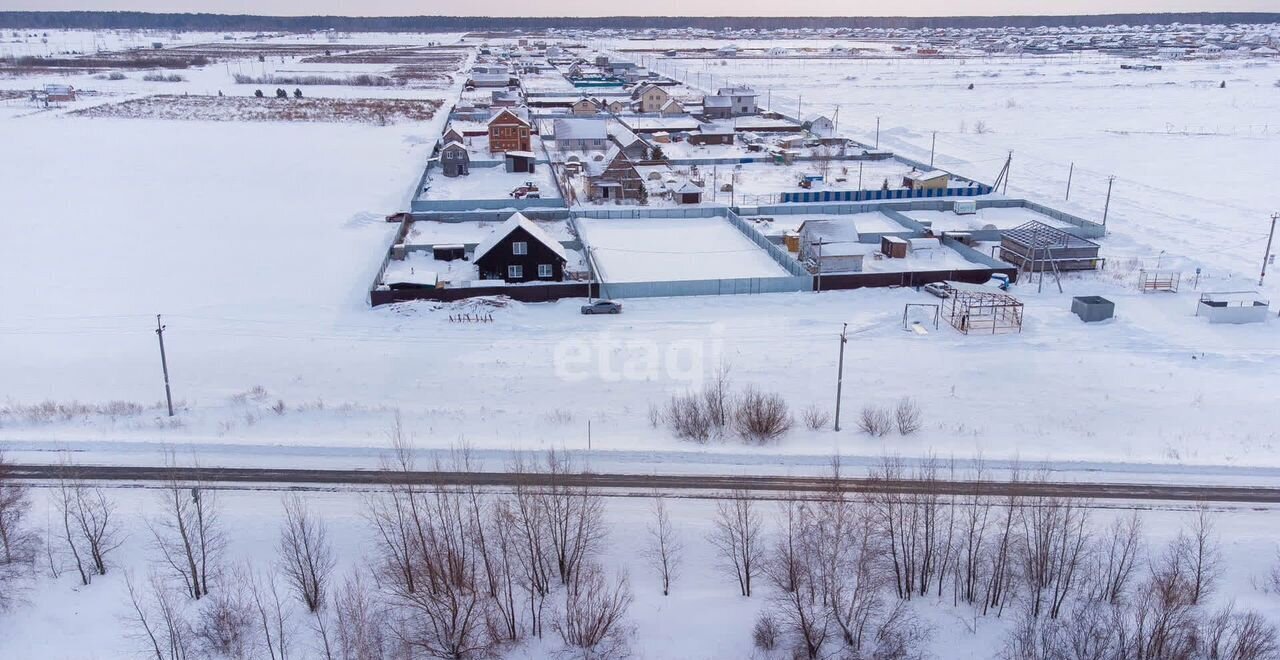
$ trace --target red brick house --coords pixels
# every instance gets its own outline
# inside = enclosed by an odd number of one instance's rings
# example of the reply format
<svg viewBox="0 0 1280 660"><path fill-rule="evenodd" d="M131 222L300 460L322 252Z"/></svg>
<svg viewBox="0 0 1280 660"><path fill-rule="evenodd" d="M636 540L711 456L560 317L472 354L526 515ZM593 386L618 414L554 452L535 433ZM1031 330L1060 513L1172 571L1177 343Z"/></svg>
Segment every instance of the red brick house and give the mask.
<svg viewBox="0 0 1280 660"><path fill-rule="evenodd" d="M489 149L490 153L513 151L532 151L531 144L531 126L530 122L509 109L504 108L489 120L488 125Z"/></svg>

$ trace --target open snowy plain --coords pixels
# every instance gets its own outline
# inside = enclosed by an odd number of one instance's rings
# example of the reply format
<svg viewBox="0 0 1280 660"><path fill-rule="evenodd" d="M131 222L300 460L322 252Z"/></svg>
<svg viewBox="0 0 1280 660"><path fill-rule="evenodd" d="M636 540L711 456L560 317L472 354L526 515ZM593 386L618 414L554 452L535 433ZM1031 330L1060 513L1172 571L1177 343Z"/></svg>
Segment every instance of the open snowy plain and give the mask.
<svg viewBox="0 0 1280 660"><path fill-rule="evenodd" d="M512 450L573 449L598 471L820 474L838 453L850 472L865 472L884 454L982 459L997 472L1017 462L1047 465L1054 479L1273 485L1280 474L1279 321L1243 326L1210 325L1194 314L1199 291L1255 289L1268 216L1279 209L1280 63L1176 62L1157 72L1121 71L1115 57L1046 57L824 62L819 76L793 61L693 62L727 78L840 115L840 132L872 144L878 115L880 147L925 160L936 129L938 166L989 183L1013 150L1009 192L1099 220L1109 174L1116 174L1101 273L1015 287L1027 310L1021 334L967 337L943 325L923 335L903 330L903 304L936 301L911 289L631 300L618 317L581 317L580 302L368 306L367 291L395 229L383 216L406 208L464 73L438 84L405 88L302 86L310 98L407 98L445 103L433 119L387 123L215 121L93 117L76 111L155 94L250 95L254 86L234 83L234 74L322 73L292 57L183 70L184 81L5 78L0 89L25 90L55 81L102 92L52 109L36 108L19 96L0 102L0 218L0 444L13 461L50 462L67 449L82 463L160 464L165 446L196 453L205 466L375 467L397 414L420 448L442 450L465 442L497 467ZM636 546L650 520L645 499L609 499L605 564L631 574L635 653L644 658L752 658L749 628L764 599L742 599L707 545L715 503L684 499L671 503L687 552L684 579L663 599ZM136 650L115 617L128 615L122 571L147 571L153 492L113 490L124 523L116 571L88 586L41 576L14 614L0 616L0 658L117 658ZM796 427L776 443L754 447L729 436L700 445L675 438L650 412L727 366L732 387L776 391L795 409L833 409L839 332L847 323L842 431ZM1259 585L1274 561L1277 534L1272 508L1226 510L1217 518L1226 567L1215 605L1232 599L1275 618L1280 602ZM980 617L944 598L941 607L915 606L933 636L927 647L940 658L990 658L1014 620ZM268 563L278 534L277 492L241 492L223 497L232 558ZM357 494L326 492L308 496L329 524L343 571L373 551ZM917 434L870 437L853 423L862 407L890 405L914 397L924 421ZM1073 295L1103 295L1117 302L1116 319L1087 327L1068 311ZM1181 269L1185 283L1178 294L1140 294L1135 287L1140 267ZM57 33L69 49L119 48L169 36ZM162 314L177 417L165 416L154 315ZM1148 513L1153 554L1187 522L1186 510ZM459 35L364 35L344 38L360 43L458 42ZM36 518L56 517L52 490L36 495ZM518 648L516 657L542 657L559 649L550 641ZM492 311L493 323L454 323L451 313ZM42 54L50 45L0 45L0 54ZM1261 293L1279 304L1278 271ZM1062 200L1071 161L1076 162L1070 202ZM186 35L182 42L221 41L222 35ZM708 255L679 254L694 271ZM1097 512L1099 537L1114 512Z"/></svg>

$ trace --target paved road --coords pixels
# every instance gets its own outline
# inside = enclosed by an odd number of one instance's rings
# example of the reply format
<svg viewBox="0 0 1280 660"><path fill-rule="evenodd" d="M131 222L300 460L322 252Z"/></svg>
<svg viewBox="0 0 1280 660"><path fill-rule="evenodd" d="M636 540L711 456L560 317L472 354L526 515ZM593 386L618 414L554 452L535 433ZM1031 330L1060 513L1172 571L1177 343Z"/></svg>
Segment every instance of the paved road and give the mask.
<svg viewBox="0 0 1280 660"><path fill-rule="evenodd" d="M756 492L823 493L834 487L831 478L815 477L727 475L665 475L582 473L551 475L540 473L424 471L407 472L384 472L372 470L239 468L172 468L148 466L75 466L77 478L126 482L200 481L231 488L274 485L329 485L374 486L392 483L407 483L512 487L518 485L549 485L555 480L562 484L642 492L649 490L708 492L743 490ZM1089 482L1021 482L942 480L926 482L915 480L878 480L862 477L843 477L838 486L848 492L881 493L885 492L908 493L933 492L959 495L977 493L994 496L1055 496L1103 499L1264 504L1280 502L1280 487L1218 486ZM57 465L11 464L11 476L33 480L51 480L63 477L65 468Z"/></svg>

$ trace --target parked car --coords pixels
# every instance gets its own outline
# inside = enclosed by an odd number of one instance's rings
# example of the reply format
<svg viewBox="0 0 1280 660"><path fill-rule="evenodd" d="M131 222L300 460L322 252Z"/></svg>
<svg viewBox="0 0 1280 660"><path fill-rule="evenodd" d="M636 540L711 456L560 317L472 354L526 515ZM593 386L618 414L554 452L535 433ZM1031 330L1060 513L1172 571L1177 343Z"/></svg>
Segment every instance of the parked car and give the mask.
<svg viewBox="0 0 1280 660"><path fill-rule="evenodd" d="M949 298L954 290L951 286L944 282L935 282L924 285L923 290L941 299Z"/></svg>
<svg viewBox="0 0 1280 660"><path fill-rule="evenodd" d="M581 314L617 314L622 311L622 307L621 303L609 300L597 300L597 301L581 307Z"/></svg>

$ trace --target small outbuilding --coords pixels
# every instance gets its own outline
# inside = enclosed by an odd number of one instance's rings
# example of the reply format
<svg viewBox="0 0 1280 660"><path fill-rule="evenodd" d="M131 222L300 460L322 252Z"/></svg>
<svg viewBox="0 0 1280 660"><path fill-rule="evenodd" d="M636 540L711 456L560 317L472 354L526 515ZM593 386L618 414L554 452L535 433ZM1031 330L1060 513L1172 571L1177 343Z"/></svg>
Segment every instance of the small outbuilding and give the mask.
<svg viewBox="0 0 1280 660"><path fill-rule="evenodd" d="M924 190L943 189L947 188L950 176L947 172L940 170L932 170L928 171L912 171L904 176L902 185L905 188L913 190Z"/></svg>
<svg viewBox="0 0 1280 660"><path fill-rule="evenodd" d="M504 153L505 170L509 173L534 173L536 164L536 157L534 153L529 151L508 151Z"/></svg>
<svg viewBox="0 0 1280 660"><path fill-rule="evenodd" d="M450 177L465 176L469 174L469 152L460 141L452 141L445 145L440 154L440 163L443 176Z"/></svg>
<svg viewBox="0 0 1280 660"><path fill-rule="evenodd" d="M1099 322L1113 317L1115 306L1113 302L1100 296L1078 296L1073 298L1071 311L1086 323Z"/></svg>
<svg viewBox="0 0 1280 660"><path fill-rule="evenodd" d="M674 193L677 203L682 204L697 204L701 203L703 194L703 189L692 182L687 180L676 189Z"/></svg>
<svg viewBox="0 0 1280 660"><path fill-rule="evenodd" d="M1218 323L1239 324L1264 322L1269 312L1269 301L1261 298L1257 291L1237 291L1233 292L1214 292L1202 294L1198 300L1196 315L1206 317L1210 323Z"/></svg>
<svg viewBox="0 0 1280 660"><path fill-rule="evenodd" d="M881 237L880 248L881 253L890 258L906 258L908 254L910 244L906 239L896 236L887 235Z"/></svg>

